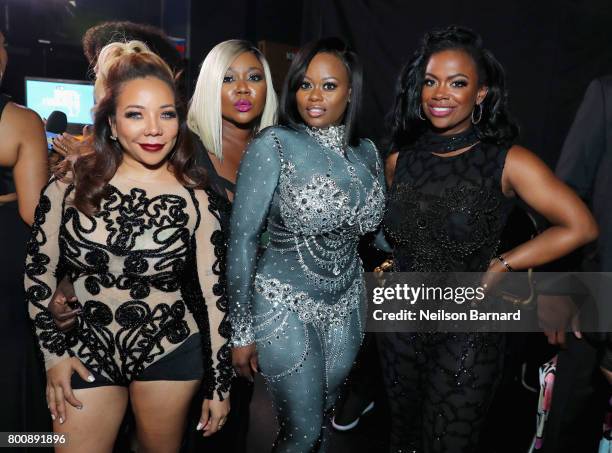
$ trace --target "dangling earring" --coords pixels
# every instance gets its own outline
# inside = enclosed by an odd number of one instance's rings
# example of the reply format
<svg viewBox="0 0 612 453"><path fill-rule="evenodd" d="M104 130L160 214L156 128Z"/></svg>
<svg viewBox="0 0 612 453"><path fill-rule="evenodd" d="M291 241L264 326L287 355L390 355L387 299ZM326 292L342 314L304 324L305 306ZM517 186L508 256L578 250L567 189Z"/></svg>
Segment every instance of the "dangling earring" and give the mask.
<svg viewBox="0 0 612 453"><path fill-rule="evenodd" d="M116 141L117 141L117 137L116 136L111 134L110 137L111 140Z"/></svg>
<svg viewBox="0 0 612 453"><path fill-rule="evenodd" d="M426 121L426 118L423 117L421 105L419 104L418 110L418 114L417 115L421 120Z"/></svg>
<svg viewBox="0 0 612 453"><path fill-rule="evenodd" d="M471 121L474 125L478 124L481 120L482 119L483 109L482 104L476 104L471 114ZM476 111L476 107L479 107L478 118L476 119L475 120L474 113Z"/></svg>

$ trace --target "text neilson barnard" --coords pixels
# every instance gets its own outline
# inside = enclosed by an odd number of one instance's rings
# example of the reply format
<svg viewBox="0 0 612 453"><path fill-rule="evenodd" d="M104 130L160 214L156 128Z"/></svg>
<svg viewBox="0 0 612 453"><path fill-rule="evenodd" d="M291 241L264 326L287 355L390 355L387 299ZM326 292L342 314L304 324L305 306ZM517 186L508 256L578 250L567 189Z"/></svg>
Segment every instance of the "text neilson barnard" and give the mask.
<svg viewBox="0 0 612 453"><path fill-rule="evenodd" d="M487 312L471 309L465 312L452 312L441 309L435 310L429 310L425 309L413 310L404 309L394 312L388 312L378 309L373 311L372 316L375 321L520 321L521 317L520 310L509 312Z"/></svg>

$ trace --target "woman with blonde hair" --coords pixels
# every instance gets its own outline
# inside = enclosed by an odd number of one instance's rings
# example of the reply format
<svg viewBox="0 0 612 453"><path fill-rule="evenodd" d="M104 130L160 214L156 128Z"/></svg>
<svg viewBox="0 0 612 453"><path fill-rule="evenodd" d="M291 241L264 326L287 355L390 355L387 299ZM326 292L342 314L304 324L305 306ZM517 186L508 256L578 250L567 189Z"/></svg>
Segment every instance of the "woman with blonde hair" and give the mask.
<svg viewBox="0 0 612 453"><path fill-rule="evenodd" d="M148 452L179 451L189 403L203 379L206 394L198 427L210 434L221 428L229 412L228 394L230 369L222 349L227 347L221 327L223 316L216 291L220 277L212 270L219 265L219 217L212 192L205 189L206 176L194 163L193 149L170 68L141 42L111 43L100 52L97 84L103 94L95 109L93 153L78 158L70 174L53 178L43 192L35 217L26 264L26 296L45 362L47 377L47 398L55 432L69 433L71 441L57 451L111 452L129 398L136 420L139 447ZM59 277L65 275L73 282L82 312L70 333L61 332L54 325L47 306Z"/></svg>
<svg viewBox="0 0 612 453"><path fill-rule="evenodd" d="M277 114L277 99L272 83L271 72L263 54L247 40L228 40L218 44L211 50L203 61L188 113L188 125L193 134L196 151L196 160L200 166L206 169L210 187L219 197L222 226L226 227L229 222L229 215L234 194L238 168L247 145L258 132L266 127L276 124ZM187 451L199 451L203 448L217 447L229 452L240 453L246 451L246 441L249 419L249 406L253 391L252 384L242 379L237 379L232 383L231 394L232 408L227 426L220 435L204 442L190 435L187 441ZM231 334L229 324L225 324L227 335ZM228 303L223 295L223 308ZM225 275L220 275L221 279L225 282Z"/></svg>
<svg viewBox="0 0 612 453"><path fill-rule="evenodd" d="M266 127L276 124L277 116L277 99L272 83L270 68L262 53L248 41L240 40L229 40L217 44L206 57L202 65L188 113L188 127L199 139L195 143L199 150L197 156L198 162L208 170L213 189L222 196L232 201L238 167L246 147L255 134Z"/></svg>

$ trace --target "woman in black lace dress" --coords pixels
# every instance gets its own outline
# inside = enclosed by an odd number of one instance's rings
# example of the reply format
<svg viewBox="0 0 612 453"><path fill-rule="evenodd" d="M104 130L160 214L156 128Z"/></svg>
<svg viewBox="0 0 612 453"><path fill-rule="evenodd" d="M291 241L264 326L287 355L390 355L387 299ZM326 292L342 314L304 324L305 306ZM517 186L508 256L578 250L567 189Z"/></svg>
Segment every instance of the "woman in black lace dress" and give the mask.
<svg viewBox="0 0 612 453"><path fill-rule="evenodd" d="M218 247L223 246L218 214L211 191L205 188L205 174L196 168L171 69L141 42L111 43L101 51L97 66L96 89L100 96L95 110L93 152L80 158L69 175L52 178L41 196L27 252L25 284L30 313L44 358L47 377L47 399L55 432L69 433L70 441L61 451L110 452L129 399L135 416L139 447L148 452L171 452L179 450L189 403L203 380L205 392L199 429L215 433L227 418L230 369L229 354L221 352L228 347L220 328L225 315L219 303ZM59 279L66 275L72 283L83 311L74 328L66 333L57 329L47 307Z"/></svg>
<svg viewBox="0 0 612 453"><path fill-rule="evenodd" d="M420 48L400 73L391 125L392 148L386 164L390 188L384 228L394 248L394 270L400 272L503 272L537 266L561 257L597 237L597 226L584 204L530 151L512 143L518 130L508 116L503 68L488 50L484 49L480 37L469 30L457 26L426 34ZM383 371L391 409L391 452L472 452L477 448L479 433L501 371L504 349L503 333L387 333L380 336ZM499 239L515 197L519 197L550 221L551 227L535 238L511 250L498 250Z"/></svg>

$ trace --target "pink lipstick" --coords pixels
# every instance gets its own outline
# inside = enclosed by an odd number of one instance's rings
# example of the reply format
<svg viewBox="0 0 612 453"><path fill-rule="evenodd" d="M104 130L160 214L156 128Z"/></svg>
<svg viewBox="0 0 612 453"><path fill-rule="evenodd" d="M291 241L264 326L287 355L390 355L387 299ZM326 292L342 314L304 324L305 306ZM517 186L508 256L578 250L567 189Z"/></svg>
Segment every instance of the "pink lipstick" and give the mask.
<svg viewBox="0 0 612 453"><path fill-rule="evenodd" d="M445 117L451 114L454 108L449 106L440 106L428 105L428 109L431 115L435 117Z"/></svg>
<svg viewBox="0 0 612 453"><path fill-rule="evenodd" d="M317 106L311 106L313 107L308 107L306 110L308 115L313 118L317 118L320 117L325 114L325 110L323 107Z"/></svg>
<svg viewBox="0 0 612 453"><path fill-rule="evenodd" d="M253 105L250 101L241 99L242 100L237 101L234 105L237 110L241 112L247 112L252 109Z"/></svg>

